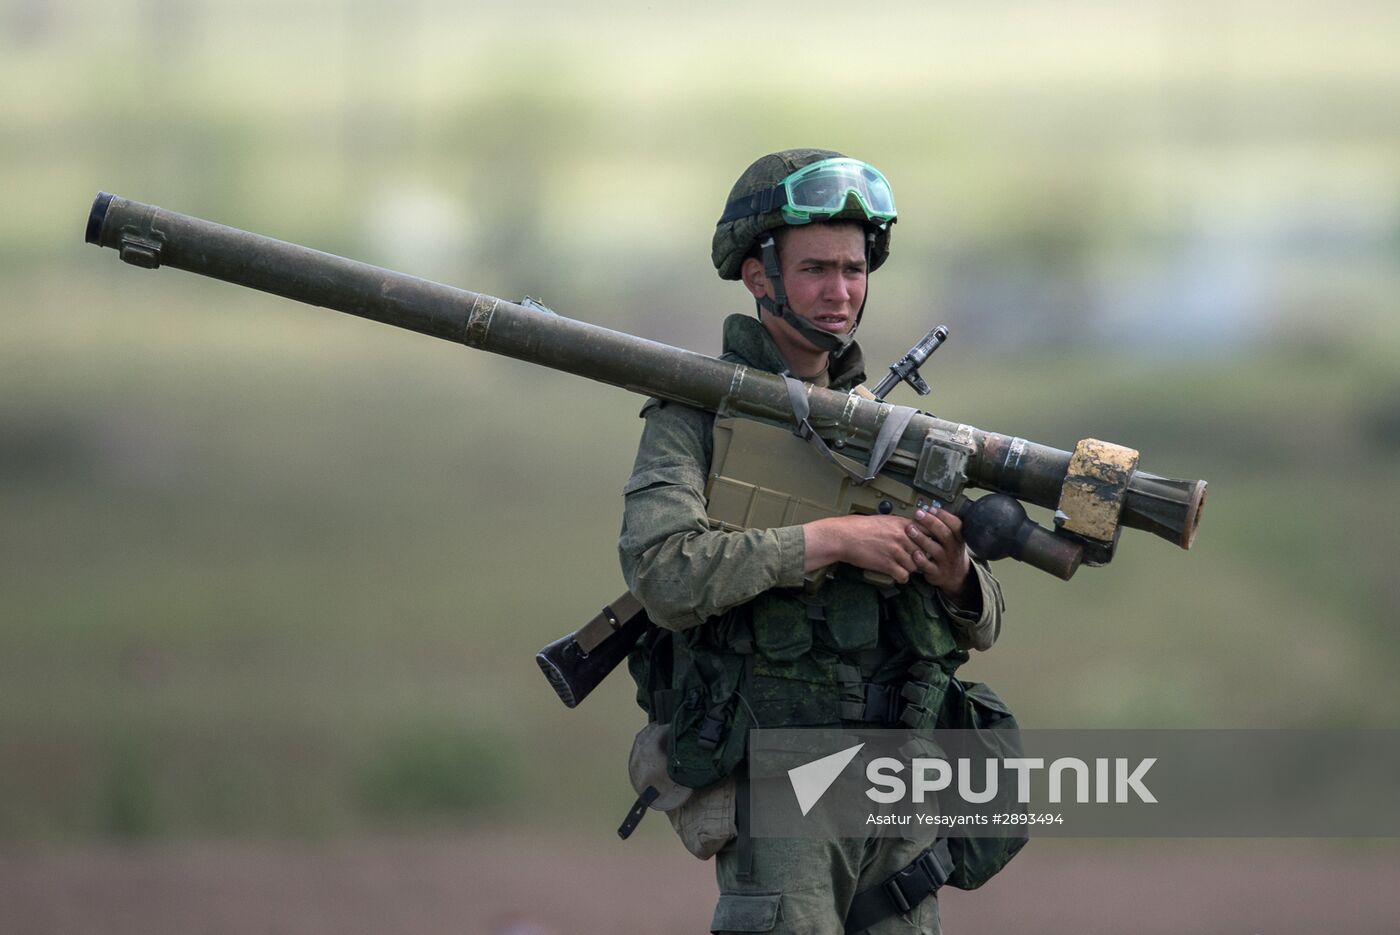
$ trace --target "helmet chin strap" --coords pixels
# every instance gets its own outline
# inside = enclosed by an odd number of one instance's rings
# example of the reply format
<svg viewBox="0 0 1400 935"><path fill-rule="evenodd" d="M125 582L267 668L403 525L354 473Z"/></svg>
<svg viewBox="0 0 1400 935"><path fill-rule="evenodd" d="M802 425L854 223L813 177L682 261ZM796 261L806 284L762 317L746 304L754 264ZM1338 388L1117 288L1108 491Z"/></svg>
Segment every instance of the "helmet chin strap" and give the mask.
<svg viewBox="0 0 1400 935"><path fill-rule="evenodd" d="M837 353L850 346L861 320L868 296L868 286L854 323L848 331L841 335L835 335L818 327L791 309L786 296L774 238L770 233L760 244L762 259L766 276L773 288L773 299L763 295L756 299L759 307L779 317L817 348L828 353ZM865 249L867 271L875 237L874 232L867 231Z"/></svg>

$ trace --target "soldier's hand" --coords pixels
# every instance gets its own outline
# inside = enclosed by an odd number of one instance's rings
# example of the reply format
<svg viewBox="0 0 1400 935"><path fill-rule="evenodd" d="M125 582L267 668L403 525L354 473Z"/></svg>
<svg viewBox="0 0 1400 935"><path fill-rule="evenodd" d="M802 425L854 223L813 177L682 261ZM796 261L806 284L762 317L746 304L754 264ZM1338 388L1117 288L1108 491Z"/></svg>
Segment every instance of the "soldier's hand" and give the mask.
<svg viewBox="0 0 1400 935"><path fill-rule="evenodd" d="M920 569L915 554L922 548L906 531L910 524L908 519L892 515L851 515L818 520L804 525L805 551L805 572L841 561L866 570L885 574L899 583L904 583Z"/></svg>
<svg viewBox="0 0 1400 935"><path fill-rule="evenodd" d="M920 510L916 512L912 523L907 523L905 533L916 548L914 555L917 570L922 573L926 581L960 603L975 582L968 552L962 533L961 520L954 514L937 506L928 511Z"/></svg>

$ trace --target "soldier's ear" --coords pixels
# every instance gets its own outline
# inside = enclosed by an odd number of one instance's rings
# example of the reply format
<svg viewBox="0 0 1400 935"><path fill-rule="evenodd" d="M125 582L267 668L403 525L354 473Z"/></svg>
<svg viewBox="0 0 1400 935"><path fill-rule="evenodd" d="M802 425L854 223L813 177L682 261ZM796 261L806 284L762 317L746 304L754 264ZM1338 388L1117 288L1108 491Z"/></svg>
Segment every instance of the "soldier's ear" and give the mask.
<svg viewBox="0 0 1400 935"><path fill-rule="evenodd" d="M772 298L772 291L762 263L758 258L750 257L744 260L741 266L741 279L748 290L756 298L767 297Z"/></svg>

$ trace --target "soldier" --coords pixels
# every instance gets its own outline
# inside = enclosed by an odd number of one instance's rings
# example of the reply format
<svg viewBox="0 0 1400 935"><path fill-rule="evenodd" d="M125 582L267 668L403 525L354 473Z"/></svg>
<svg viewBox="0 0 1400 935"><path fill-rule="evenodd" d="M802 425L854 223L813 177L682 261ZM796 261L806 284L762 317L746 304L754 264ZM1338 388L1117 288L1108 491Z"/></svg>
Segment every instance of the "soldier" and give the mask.
<svg viewBox="0 0 1400 935"><path fill-rule="evenodd" d="M619 547L626 582L660 628L633 653L632 669L651 720L671 731L670 779L698 791L669 815L688 848L699 857L715 855L720 897L711 925L714 932L938 932L936 888L922 872L933 833L910 830L911 837L819 840L751 839L742 819L744 738L748 727L933 727L952 673L971 649L986 650L998 636L1002 606L999 584L965 548L958 518L936 506L910 520L893 515L843 516L787 527L726 533L707 526L705 483L711 465L713 414L653 399L641 409L645 424L633 472L624 490L625 512ZM896 212L890 186L875 168L830 150L796 149L763 156L734 185L714 234L712 258L721 278L740 281L757 302L757 318L734 314L723 323L723 359L844 392L865 380L861 351L853 339L865 307L868 275L886 261ZM803 590L804 574L831 565L836 569L815 595ZM898 584L882 590L864 580L862 570L884 573Z"/></svg>

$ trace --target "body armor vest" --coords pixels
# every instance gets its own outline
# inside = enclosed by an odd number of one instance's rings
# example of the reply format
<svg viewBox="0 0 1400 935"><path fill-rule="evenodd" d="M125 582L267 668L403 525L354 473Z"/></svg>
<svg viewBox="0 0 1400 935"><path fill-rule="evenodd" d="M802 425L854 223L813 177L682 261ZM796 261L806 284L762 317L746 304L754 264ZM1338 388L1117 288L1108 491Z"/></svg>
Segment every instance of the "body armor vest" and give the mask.
<svg viewBox="0 0 1400 935"><path fill-rule="evenodd" d="M932 587L916 577L907 585L882 589L866 581L858 569L840 564L814 593L799 589L773 589L697 627L680 632L655 629L634 650L628 664L638 685L638 701L652 720L671 724L667 769L676 782L699 789L727 776L743 757L747 732L750 727L833 727L845 721L926 729L934 726L953 672L968 656L956 646L951 625ZM752 365L746 356L729 350L722 359ZM742 330L762 330L751 319ZM857 356L853 378L862 379Z"/></svg>

